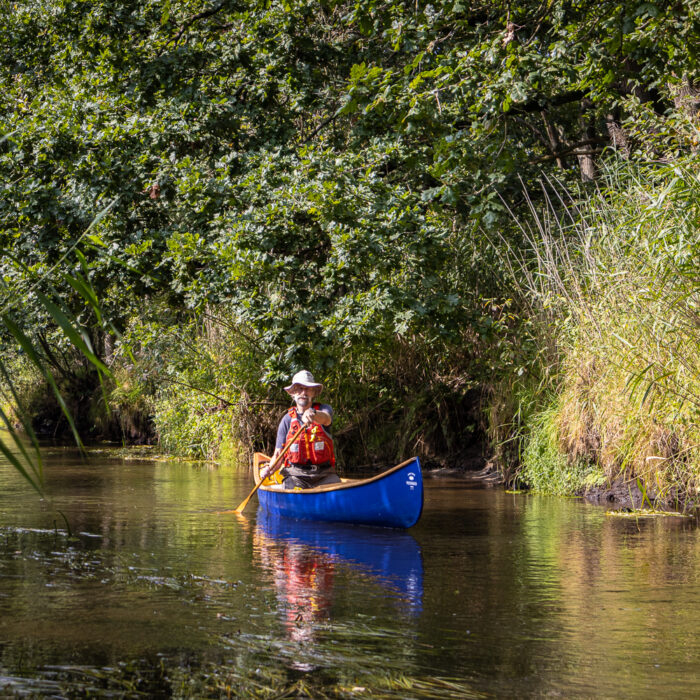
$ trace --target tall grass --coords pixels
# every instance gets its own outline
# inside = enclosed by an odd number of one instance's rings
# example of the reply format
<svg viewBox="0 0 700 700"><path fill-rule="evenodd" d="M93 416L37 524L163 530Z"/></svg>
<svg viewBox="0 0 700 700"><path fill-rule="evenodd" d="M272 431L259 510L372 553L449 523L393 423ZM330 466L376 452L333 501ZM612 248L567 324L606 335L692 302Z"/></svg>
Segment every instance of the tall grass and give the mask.
<svg viewBox="0 0 700 700"><path fill-rule="evenodd" d="M556 346L558 369L553 385L555 400L548 400L530 422L533 441L541 440L541 430L550 431L565 462L563 469L572 471L583 462L598 467L609 480L638 479L649 494L667 500L677 497L687 502L695 499L700 471L700 219L700 169L694 160L682 163L635 166L628 163L610 168L597 191L579 203L565 196L557 183L544 182L545 210L531 209L531 223L522 227L527 250L511 254L509 262L523 299L540 322L542 348ZM537 483L537 450L525 450L521 478Z"/></svg>

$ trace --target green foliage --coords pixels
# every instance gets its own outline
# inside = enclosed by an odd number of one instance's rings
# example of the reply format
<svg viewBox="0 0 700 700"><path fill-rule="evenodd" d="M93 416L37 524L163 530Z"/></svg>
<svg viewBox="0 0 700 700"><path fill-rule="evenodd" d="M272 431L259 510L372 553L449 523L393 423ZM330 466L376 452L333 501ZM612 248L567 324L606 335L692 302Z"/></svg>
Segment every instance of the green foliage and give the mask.
<svg viewBox="0 0 700 700"><path fill-rule="evenodd" d="M697 192L697 162L691 158L668 165L614 167L608 174L608 189L557 219L552 211L537 218L537 237L531 235L531 257L519 267L522 290L536 316L548 322L550 331L541 335L543 345L556 335L559 359L552 387L557 393L556 406L530 420L530 440L524 455L523 476L535 484L568 470L575 482L579 467L563 466L556 453L566 454L568 465L593 464L610 480L636 478L650 495L661 500L678 499L687 504L695 502L700 464L697 423L700 407L697 318L698 293L697 272L700 250L696 233L700 220L700 203ZM551 460L549 477L544 465Z"/></svg>
<svg viewBox="0 0 700 700"><path fill-rule="evenodd" d="M226 439L230 439L231 411L213 413L209 411L209 404L201 393L180 388L162 394L155 405L154 420L158 428L161 448L168 453L180 456L193 456L200 459L212 459L217 457L220 444Z"/></svg>
<svg viewBox="0 0 700 700"><path fill-rule="evenodd" d="M143 307L141 315L134 316L116 349L114 362L117 384L109 395L113 412L127 423L137 418L137 432L155 436L163 449L176 455L210 459L238 459L241 443L252 444L272 435L272 424L268 422L266 389L260 382L260 353L254 340L248 337L225 315L175 314L163 300L155 300ZM146 416L150 421L144 426Z"/></svg>
<svg viewBox="0 0 700 700"><path fill-rule="evenodd" d="M466 442L480 427L469 409L477 385L494 395L508 382L546 386L558 363L560 336L575 333L576 319L538 299L520 300L503 250L528 245L528 235L511 222L550 196L535 185L542 178L556 178L564 189L594 175L605 147L630 160L681 160L697 143L697 131L680 127L693 121L693 100L675 105L683 89L692 97L697 67L698 16L694 3L546 2L310 2L202 2L21 0L0 11L0 176L5 196L0 199L0 309L20 297L29 323L10 320L4 339L9 347L19 342L72 393L92 396L112 362L128 379L128 388L115 388L111 402L122 431L128 432L130 418L157 407L155 431L174 449L212 455L230 408L231 439L260 444L268 428L261 402L279 400L270 391L303 365L327 378L353 436L378 423L393 426L383 439L403 449L455 449L446 427ZM352 398L357 376L371 385L361 400ZM383 406L382 416L358 419L375 403ZM375 454L381 431L363 441ZM218 337L208 325L213 316L222 321ZM227 409L209 414L211 401L222 403ZM517 416L518 398L508 402ZM539 305L547 314L527 313Z"/></svg>
<svg viewBox="0 0 700 700"><path fill-rule="evenodd" d="M456 338L479 298L497 296L499 271L475 230L476 221L493 230L506 215L504 200L513 206L543 167L560 163L564 179L576 177L576 154L608 144L606 120L637 119L651 105L660 109L672 102L666 85L696 72L697 56L688 49L697 24L690 2L670 8L648 4L633 8L618 3L479 3L473 4L329 3L321 11L310 1L210 5L192 0L168 8L153 2L82 3L54 0L42 4L18 2L0 17L1 114L8 135L0 150L0 174L12 188L0 207L0 237L24 266L6 265L7 285L16 289L26 275L44 275L84 233L98 210L110 210L83 242L91 283L119 331L145 295L167 292L173 304L197 310L211 302L226 304L259 335L266 355L266 377L271 381L314 356L323 370L332 365L335 346L371 336L382 343L393 335ZM29 296L38 317L46 311ZM581 118L595 134L581 133ZM60 282L69 296L76 287Z"/></svg>
<svg viewBox="0 0 700 700"><path fill-rule="evenodd" d="M54 291L53 299L35 289L47 281L40 278L34 285L34 292L39 305L54 322L69 352L81 359L73 363L71 389L81 388L83 395L74 403L75 393L64 391L65 377L56 379L50 365L56 362L56 354L43 342L36 343L25 331L22 325L28 325L26 315L17 320L19 314L26 311L16 298L7 302L0 317L1 327L13 346L11 353L0 359L0 385L9 401L9 409L0 408L0 417L11 438L10 445L0 440L0 452L41 495L44 487L43 468L36 427L36 422L45 416L47 405L55 404L56 410L51 419L65 419L78 446L83 446L74 419L76 405L89 405L93 397L91 390L95 385L91 379L97 379L101 385L104 378L110 376L110 371L94 352L89 336L71 310ZM90 284L78 276L63 275L71 283L95 316L102 321L99 302ZM29 392L17 393L21 382L12 374L12 369L19 369L20 375L31 373L40 377L43 382L31 384ZM26 447L17 430L19 425L30 442L30 448ZM35 407L29 403L32 398L39 404ZM37 334L41 342L44 338L41 330Z"/></svg>
<svg viewBox="0 0 700 700"><path fill-rule="evenodd" d="M521 480L535 491L546 494L565 496L580 493L590 486L600 485L605 478L601 468L581 458L574 458L572 462L568 455L562 449L560 443L560 435L557 422L559 408L555 405L532 417L528 423L529 431L522 459L522 465L518 475Z"/></svg>
<svg viewBox="0 0 700 700"><path fill-rule="evenodd" d="M139 381L139 375L124 366L117 365L113 373L114 382L107 387L108 411L96 411L93 420L98 435L103 438L118 439L125 443L152 443L155 439L155 431L153 423L154 399L152 383L145 381Z"/></svg>

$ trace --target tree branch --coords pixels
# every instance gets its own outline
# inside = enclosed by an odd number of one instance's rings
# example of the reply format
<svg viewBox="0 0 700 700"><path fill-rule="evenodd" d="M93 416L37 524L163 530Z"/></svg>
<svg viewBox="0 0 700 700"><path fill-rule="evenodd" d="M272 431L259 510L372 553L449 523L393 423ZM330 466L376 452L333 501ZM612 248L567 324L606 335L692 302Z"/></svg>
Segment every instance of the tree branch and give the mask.
<svg viewBox="0 0 700 700"><path fill-rule="evenodd" d="M528 161L529 165L554 160L569 155L590 155L602 152L605 148L585 148L591 146L598 144L609 144L609 139L605 137L597 137L573 144L566 148L557 150L557 152Z"/></svg>
<svg viewBox="0 0 700 700"><path fill-rule="evenodd" d="M313 138L324 128L335 120L337 115L335 113L329 117L320 124L303 142L304 145L309 142Z"/></svg>
<svg viewBox="0 0 700 700"><path fill-rule="evenodd" d="M179 31L175 37L170 39L162 48L157 55L159 58L172 43L176 47L187 29L197 21L208 18L216 14L223 9L226 3L225 0L212 8L201 12L188 18L182 24Z"/></svg>

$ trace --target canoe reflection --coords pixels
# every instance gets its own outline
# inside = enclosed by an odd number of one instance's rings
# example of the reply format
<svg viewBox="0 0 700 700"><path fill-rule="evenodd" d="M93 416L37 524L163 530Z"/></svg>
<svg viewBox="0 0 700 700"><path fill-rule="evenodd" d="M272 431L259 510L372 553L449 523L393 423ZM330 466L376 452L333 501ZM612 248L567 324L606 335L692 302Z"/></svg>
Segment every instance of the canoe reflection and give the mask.
<svg viewBox="0 0 700 700"><path fill-rule="evenodd" d="M416 616L422 611L423 583L422 552L416 540L405 531L355 526L337 523L302 521L274 515L260 507L257 514L256 545L263 564L272 572L277 593L284 607L287 629L291 638L300 641L310 641L315 623L329 618L332 601L334 581L338 566L342 565L364 576L370 577L384 588L405 615Z"/></svg>

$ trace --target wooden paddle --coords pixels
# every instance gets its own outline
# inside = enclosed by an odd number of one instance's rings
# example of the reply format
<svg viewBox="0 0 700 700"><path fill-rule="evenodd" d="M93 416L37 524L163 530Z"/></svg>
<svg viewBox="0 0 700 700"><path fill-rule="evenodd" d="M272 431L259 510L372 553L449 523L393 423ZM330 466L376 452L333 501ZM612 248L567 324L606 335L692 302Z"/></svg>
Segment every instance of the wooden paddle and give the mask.
<svg viewBox="0 0 700 700"><path fill-rule="evenodd" d="M272 465L272 468L268 475L269 476L277 471L280 462L291 446L296 440L307 426L306 422L302 424L299 429L292 437L281 451ZM233 512L241 514L244 509L251 498L262 484L265 479L260 479L250 493Z"/></svg>

